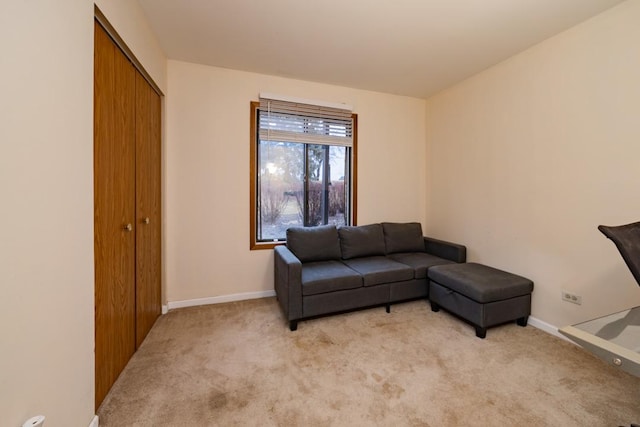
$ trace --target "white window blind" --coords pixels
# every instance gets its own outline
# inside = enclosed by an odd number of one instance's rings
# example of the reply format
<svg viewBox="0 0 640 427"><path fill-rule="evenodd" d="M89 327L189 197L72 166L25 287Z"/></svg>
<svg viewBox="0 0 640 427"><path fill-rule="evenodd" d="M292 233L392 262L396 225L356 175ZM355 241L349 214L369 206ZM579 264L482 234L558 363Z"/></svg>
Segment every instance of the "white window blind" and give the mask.
<svg viewBox="0 0 640 427"><path fill-rule="evenodd" d="M344 146L351 147L353 143L353 125L352 114L350 110L318 105L272 99L261 97L259 111L259 136L260 140Z"/></svg>

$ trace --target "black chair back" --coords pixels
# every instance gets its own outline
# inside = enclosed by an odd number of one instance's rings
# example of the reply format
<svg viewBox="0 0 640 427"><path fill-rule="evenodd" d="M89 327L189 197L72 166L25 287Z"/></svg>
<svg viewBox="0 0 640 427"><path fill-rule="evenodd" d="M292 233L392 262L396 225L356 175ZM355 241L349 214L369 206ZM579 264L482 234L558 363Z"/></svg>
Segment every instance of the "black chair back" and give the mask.
<svg viewBox="0 0 640 427"><path fill-rule="evenodd" d="M631 224L616 226L607 226L601 225L597 227L604 235L613 241L640 287L640 222L636 222Z"/></svg>

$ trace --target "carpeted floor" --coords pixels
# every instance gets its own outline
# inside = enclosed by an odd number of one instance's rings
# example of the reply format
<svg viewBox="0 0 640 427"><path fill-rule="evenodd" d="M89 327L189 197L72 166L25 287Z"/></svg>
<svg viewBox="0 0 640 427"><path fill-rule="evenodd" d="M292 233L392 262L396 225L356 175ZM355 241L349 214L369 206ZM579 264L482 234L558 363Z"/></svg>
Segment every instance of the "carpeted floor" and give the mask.
<svg viewBox="0 0 640 427"><path fill-rule="evenodd" d="M174 310L160 318L99 409L100 426L546 426L617 426L640 422L640 379L605 364L580 348L529 326L524 328L511 324L489 329L486 340L477 339L473 328L443 311L433 314L425 300L393 305L390 315L382 307L302 322L296 332L289 331L274 298L232 303Z"/></svg>

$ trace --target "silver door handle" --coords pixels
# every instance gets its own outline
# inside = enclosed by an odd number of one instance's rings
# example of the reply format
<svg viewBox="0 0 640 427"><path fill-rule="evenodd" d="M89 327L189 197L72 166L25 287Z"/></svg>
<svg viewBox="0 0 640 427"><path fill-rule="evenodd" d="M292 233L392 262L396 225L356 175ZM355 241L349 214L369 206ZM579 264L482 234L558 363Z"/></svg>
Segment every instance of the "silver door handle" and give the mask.
<svg viewBox="0 0 640 427"><path fill-rule="evenodd" d="M144 224L150 224L150 219L149 217L145 217L143 220Z"/></svg>
<svg viewBox="0 0 640 427"><path fill-rule="evenodd" d="M133 228L131 223L130 223L123 226L124 231L131 232Z"/></svg>

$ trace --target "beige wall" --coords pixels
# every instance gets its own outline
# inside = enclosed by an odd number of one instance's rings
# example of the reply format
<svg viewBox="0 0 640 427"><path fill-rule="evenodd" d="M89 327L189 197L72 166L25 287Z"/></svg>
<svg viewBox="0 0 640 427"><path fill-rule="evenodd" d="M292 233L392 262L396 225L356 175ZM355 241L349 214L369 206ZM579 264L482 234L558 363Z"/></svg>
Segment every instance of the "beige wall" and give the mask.
<svg viewBox="0 0 640 427"><path fill-rule="evenodd" d="M57 0L53 1L3 1L0 7L0 48L2 52L0 88L0 254L0 293L3 299L0 314L0 426L18 426L33 415L45 414L47 427L88 426L94 417L93 198L93 3L82 0ZM138 34L132 47L140 59L147 59L151 70L162 84L163 59L152 44L146 47L148 34ZM118 30L120 17L128 17L128 35L145 30L144 22L137 31L129 19L137 8L135 2L105 1L106 8L117 18L111 22Z"/></svg>
<svg viewBox="0 0 640 427"><path fill-rule="evenodd" d="M166 241L167 298L169 302L242 293L273 290L273 254L271 250L249 251L249 103L264 92L335 102L342 102L353 105L359 121L358 148L358 223L363 224L378 221L425 221L425 104L422 100L217 68L169 60L167 102Z"/></svg>
<svg viewBox="0 0 640 427"><path fill-rule="evenodd" d="M0 201L0 284L2 299L0 320L0 426L19 426L30 417L41 413L47 416L47 426L87 426L93 417L93 255L92 156L92 25L93 7L91 3L79 0L37 2L5 1L0 8L0 40L2 55L0 87Z"/></svg>
<svg viewBox="0 0 640 427"><path fill-rule="evenodd" d="M635 196L640 183L638 114L640 110L639 2L629 2L441 94L427 102L421 100L170 61L168 67L135 2L102 0L97 3L168 97L165 210L167 300L174 301L272 289L272 251L248 251L249 193L249 104L261 91L352 104L359 115L359 222L419 220L430 234L467 243L471 258L528 275L536 281L534 316L559 325L638 303L638 290L614 249L594 228L600 223L616 224L636 220L640 199ZM0 152L0 291L3 297L0 324L0 425L16 426L37 413L47 415L47 426L87 426L94 415L92 113L93 3L80 0L35 1L5 1L0 8L0 46L2 53ZM579 292L585 299L581 307L560 303L559 288Z"/></svg>
<svg viewBox="0 0 640 427"><path fill-rule="evenodd" d="M559 326L640 304L639 289L614 246L595 228L600 224L614 225L640 220L640 24L640 1L629 1L427 100L429 171L428 225L434 235L467 243L470 259L523 274L534 280L533 315L543 321ZM582 306L561 302L561 288L583 296Z"/></svg>

